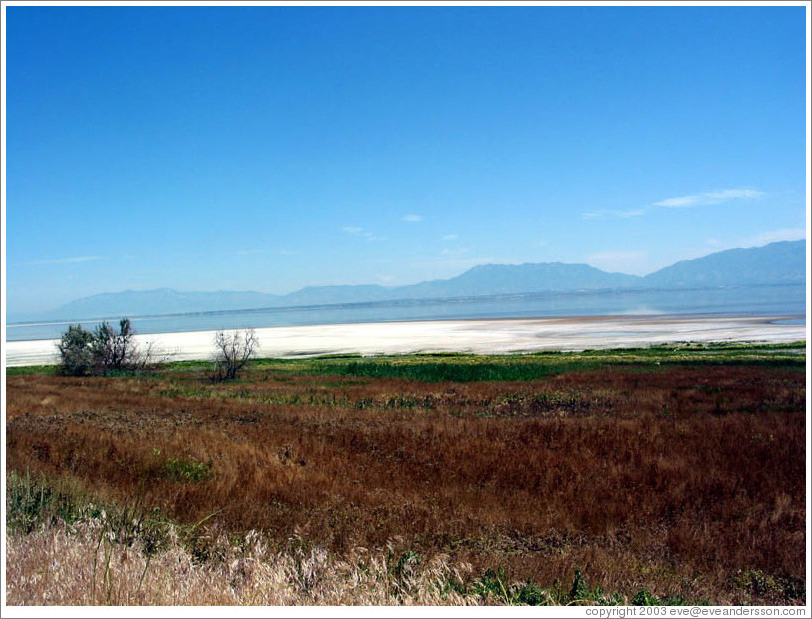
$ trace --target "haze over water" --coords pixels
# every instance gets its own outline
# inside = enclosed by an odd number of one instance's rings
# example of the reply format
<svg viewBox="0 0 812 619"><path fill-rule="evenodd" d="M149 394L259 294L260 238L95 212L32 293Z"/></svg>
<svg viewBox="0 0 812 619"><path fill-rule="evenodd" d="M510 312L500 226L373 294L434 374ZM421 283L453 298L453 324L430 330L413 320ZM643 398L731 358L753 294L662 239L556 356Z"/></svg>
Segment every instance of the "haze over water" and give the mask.
<svg viewBox="0 0 812 619"><path fill-rule="evenodd" d="M421 320L509 318L533 318L579 316L677 314L786 316L788 320L804 322L806 297L805 284L754 286L656 291L610 291L493 296L453 299L411 300L233 311L191 313L159 316L130 317L136 332L143 334L306 325ZM57 338L67 329L67 325L80 323L89 328L98 323L98 319L31 324L7 324L7 341L19 341ZM109 321L119 320L120 316L110 316Z"/></svg>

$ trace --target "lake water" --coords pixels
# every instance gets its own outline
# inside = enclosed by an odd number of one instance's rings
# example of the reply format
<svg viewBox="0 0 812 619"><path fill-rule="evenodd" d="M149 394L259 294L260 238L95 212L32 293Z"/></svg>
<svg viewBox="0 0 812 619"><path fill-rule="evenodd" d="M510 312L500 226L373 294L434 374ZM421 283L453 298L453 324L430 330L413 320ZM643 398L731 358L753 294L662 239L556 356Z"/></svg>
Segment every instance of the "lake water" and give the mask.
<svg viewBox="0 0 812 619"><path fill-rule="evenodd" d="M804 284L756 286L679 290L610 291L477 297L457 299L399 301L234 311L191 313L159 316L130 317L136 332L143 334L302 325L420 320L510 318L582 316L678 314L784 316L798 324L805 324L806 289ZM81 321L17 324L7 324L7 341L16 341L58 338L72 324L80 322L89 329L100 320ZM121 317L109 317L111 323Z"/></svg>

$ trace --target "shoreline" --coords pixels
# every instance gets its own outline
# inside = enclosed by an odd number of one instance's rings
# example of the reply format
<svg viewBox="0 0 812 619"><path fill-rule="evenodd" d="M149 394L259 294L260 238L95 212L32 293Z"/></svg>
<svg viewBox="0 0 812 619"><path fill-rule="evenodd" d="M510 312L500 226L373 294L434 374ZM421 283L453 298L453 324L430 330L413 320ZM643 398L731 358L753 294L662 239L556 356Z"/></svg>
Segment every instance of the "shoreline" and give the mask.
<svg viewBox="0 0 812 619"><path fill-rule="evenodd" d="M646 315L431 320L268 327L254 329L260 343L258 357L292 358L340 354L379 355L452 352L482 354L530 353L548 350L575 351L589 349L630 348L680 342L730 342L785 343L807 339L807 324L780 324L780 321L806 319L803 315L741 316L674 315ZM172 361L210 359L214 354L214 330L136 335L139 345L151 343L156 356ZM57 364L56 339L5 342L6 367Z"/></svg>

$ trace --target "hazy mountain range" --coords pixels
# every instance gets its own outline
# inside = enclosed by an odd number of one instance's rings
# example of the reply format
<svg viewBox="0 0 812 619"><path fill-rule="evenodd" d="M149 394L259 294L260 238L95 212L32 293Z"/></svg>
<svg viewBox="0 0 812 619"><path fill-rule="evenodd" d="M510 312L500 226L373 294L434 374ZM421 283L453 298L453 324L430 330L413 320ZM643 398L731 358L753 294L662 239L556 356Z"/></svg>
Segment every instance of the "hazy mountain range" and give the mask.
<svg viewBox="0 0 812 619"><path fill-rule="evenodd" d="M18 317L18 320L90 319L123 316L137 316L283 307L484 296L596 290L705 288L709 287L801 283L806 282L806 241L781 241L757 248L726 250L697 259L681 261L645 276L606 272L586 264L550 263L530 263L518 265L490 264L476 266L456 277L404 286L352 285L306 287L286 295L228 291L206 292L182 292L171 289L163 289L99 294L79 299L39 316Z"/></svg>

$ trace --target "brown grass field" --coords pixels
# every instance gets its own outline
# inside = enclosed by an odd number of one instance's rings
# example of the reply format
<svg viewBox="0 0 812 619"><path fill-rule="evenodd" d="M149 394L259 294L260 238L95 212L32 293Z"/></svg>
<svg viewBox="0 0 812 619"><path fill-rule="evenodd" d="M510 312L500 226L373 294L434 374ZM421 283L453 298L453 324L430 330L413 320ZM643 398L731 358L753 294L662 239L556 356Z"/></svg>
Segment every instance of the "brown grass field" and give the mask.
<svg viewBox="0 0 812 619"><path fill-rule="evenodd" d="M129 505L186 526L201 522L184 548L196 562L214 561L214 538L260 536L269 553L324 553L338 563L363 553L422 560L426 570L434 558L465 568L458 578L463 587L502 567L507 581L569 590L576 568L594 586L627 602L642 589L662 599L719 604L804 604L806 560L805 464L805 370L802 364L725 363L603 364L579 366L530 380L457 382L314 373L308 364L264 362L253 366L234 383L212 383L203 368L190 364L149 376L73 378L38 373L7 376L6 465L9 473L39 479L102 504ZM9 604L50 603L26 598L9 571ZM336 597L332 603L353 603L351 597ZM228 595L206 603L231 603Z"/></svg>

